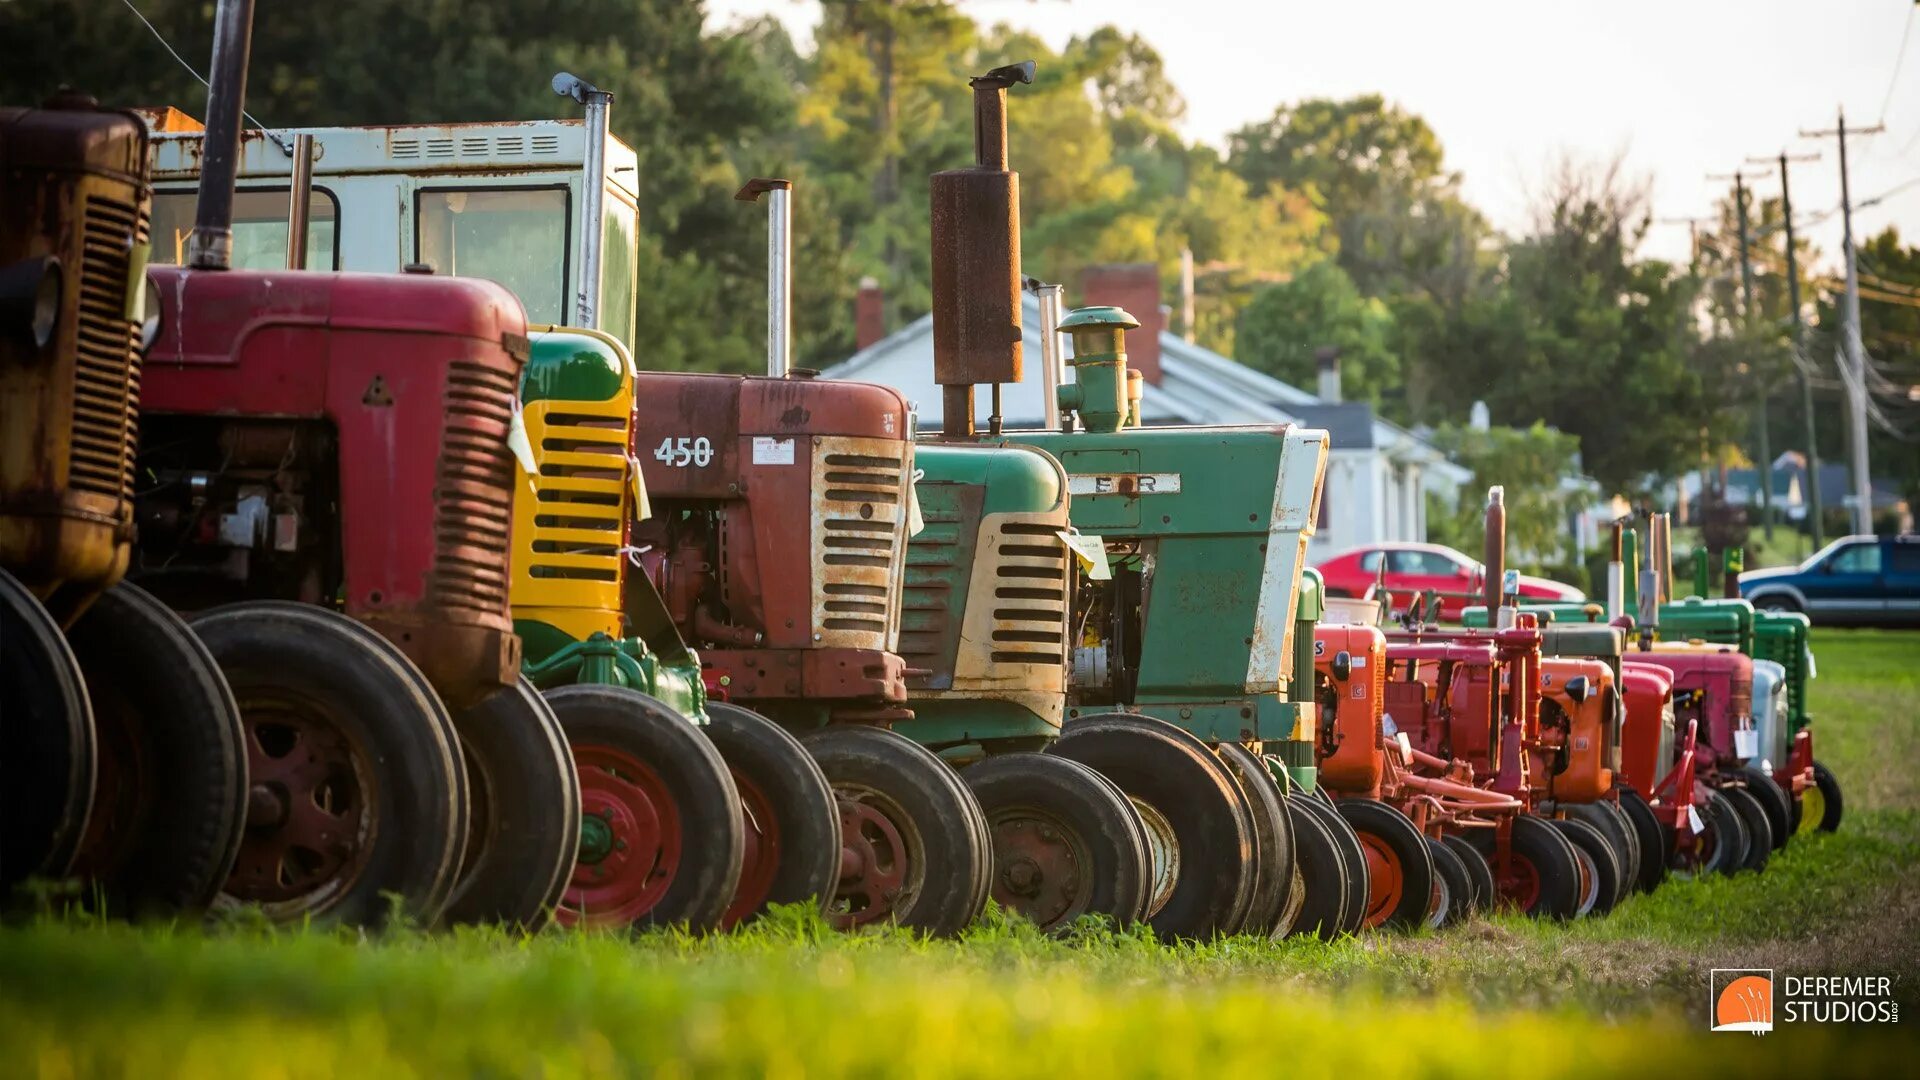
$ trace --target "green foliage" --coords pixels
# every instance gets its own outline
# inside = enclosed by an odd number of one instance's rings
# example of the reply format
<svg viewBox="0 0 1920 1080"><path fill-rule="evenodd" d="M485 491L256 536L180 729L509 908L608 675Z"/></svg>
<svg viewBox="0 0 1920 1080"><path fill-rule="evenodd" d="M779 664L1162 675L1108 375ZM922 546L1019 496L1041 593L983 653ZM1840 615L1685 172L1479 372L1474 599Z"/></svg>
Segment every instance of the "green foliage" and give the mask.
<svg viewBox="0 0 1920 1080"><path fill-rule="evenodd" d="M1315 385L1318 349L1329 346L1338 350L1343 398L1379 404L1383 395L1401 387L1400 355L1392 349L1393 317L1387 305L1379 299L1362 296L1340 265L1329 260L1309 267L1289 280L1260 290L1240 316L1236 345L1238 360L1297 386L1309 388Z"/></svg>
<svg viewBox="0 0 1920 1080"><path fill-rule="evenodd" d="M1434 431L1433 442L1461 466L1472 471L1473 479L1462 490L1481 492L1494 485L1504 486L1510 564L1533 571L1562 559L1568 517L1581 494L1562 491L1562 478L1578 474L1578 439L1537 422L1528 428L1494 427L1482 430L1446 425ZM1483 506L1464 498L1456 508L1429 500L1429 537L1466 551L1478 551L1483 528Z"/></svg>

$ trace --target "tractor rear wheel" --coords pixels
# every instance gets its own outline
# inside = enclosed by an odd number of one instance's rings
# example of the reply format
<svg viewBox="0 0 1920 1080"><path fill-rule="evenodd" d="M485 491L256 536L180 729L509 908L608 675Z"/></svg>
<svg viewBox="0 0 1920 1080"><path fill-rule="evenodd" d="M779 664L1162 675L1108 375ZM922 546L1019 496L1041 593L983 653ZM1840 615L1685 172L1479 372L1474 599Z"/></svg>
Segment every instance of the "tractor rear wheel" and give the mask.
<svg viewBox="0 0 1920 1080"><path fill-rule="evenodd" d="M1503 861L1497 849L1497 838L1492 830L1475 830L1471 835L1475 845L1488 860L1494 876L1498 907L1512 908L1534 918L1569 919L1576 915L1581 898L1581 877L1577 854L1571 842L1546 820L1522 813L1512 820L1508 858Z"/></svg>
<svg viewBox="0 0 1920 1080"><path fill-rule="evenodd" d="M0 683L8 698L0 715L0 827L0 905L10 897L14 886L34 876L59 877L67 872L81 844L96 786L94 722L81 670L59 626L20 581L0 569Z"/></svg>
<svg viewBox="0 0 1920 1080"><path fill-rule="evenodd" d="M1556 810L1570 820L1581 822L1596 830L1605 840L1613 855L1615 871L1611 876L1611 888L1601 893L1598 913L1609 912L1630 894L1639 868L1638 846L1630 825L1612 804L1605 802L1556 804Z"/></svg>
<svg viewBox="0 0 1920 1080"><path fill-rule="evenodd" d="M1357 835L1367 865L1369 886L1363 926L1370 929L1386 926L1402 929L1418 928L1425 922L1433 891L1434 867L1426 838L1405 814L1384 802L1363 798L1347 798L1336 801L1336 809Z"/></svg>
<svg viewBox="0 0 1920 1080"><path fill-rule="evenodd" d="M1824 764L1816 760L1813 764L1815 786L1803 793L1798 805L1799 820L1795 827L1797 832L1806 833L1817 831L1836 832L1843 816L1844 806L1841 788L1836 777Z"/></svg>
<svg viewBox="0 0 1920 1080"><path fill-rule="evenodd" d="M1290 929L1292 934L1313 934L1325 940L1332 940L1344 932L1350 872L1345 855L1321 812L1324 808L1314 796L1295 790L1286 796L1291 831L1296 843L1296 862L1304 883L1304 899Z"/></svg>
<svg viewBox="0 0 1920 1080"><path fill-rule="evenodd" d="M710 721L704 732L725 760L740 799L745 846L739 883L720 925L729 929L759 917L772 904L807 903L824 910L839 877L841 843L839 810L831 787L820 767L797 738L761 714L734 704L710 701L705 705Z"/></svg>
<svg viewBox="0 0 1920 1080"><path fill-rule="evenodd" d="M532 931L545 926L561 903L577 858L581 835L581 789L566 735L549 704L523 677L512 687L503 687L454 717L469 781L470 829L459 879L444 916L454 924L495 924Z"/></svg>
<svg viewBox="0 0 1920 1080"><path fill-rule="evenodd" d="M1646 799L1633 789L1622 787L1619 793L1619 807L1637 837L1640 855L1634 883L1639 891L1652 892L1666 879L1672 859L1673 835L1661 822Z"/></svg>
<svg viewBox="0 0 1920 1080"><path fill-rule="evenodd" d="M260 600L214 608L189 623L219 664L240 711L247 737L248 798L245 835L223 896L237 903L256 903L276 922L314 919L361 926L381 926L398 905L404 916L428 925L438 918L455 884L468 823L463 766L449 716L418 670L374 632L346 617L312 605Z"/></svg>
<svg viewBox="0 0 1920 1080"><path fill-rule="evenodd" d="M1492 870L1486 858L1476 846L1460 835L1444 836L1442 843L1458 859L1464 870L1468 887L1465 908L1460 912L1462 919L1470 914L1483 914L1493 909L1497 896Z"/></svg>
<svg viewBox="0 0 1920 1080"><path fill-rule="evenodd" d="M1290 897L1295 857L1294 844L1280 787L1263 761L1238 744L1223 741L1215 749L1250 804L1255 837L1256 859L1253 901L1242 930L1260 936L1272 936L1284 914Z"/></svg>
<svg viewBox="0 0 1920 1080"><path fill-rule="evenodd" d="M246 737L240 711L213 655L179 616L137 586L125 581L99 596L69 631L68 639L86 677L96 727L98 784L85 838L72 872L90 883L90 897L108 914L135 918L197 912L212 904L230 875L241 844L249 804Z"/></svg>
<svg viewBox="0 0 1920 1080"><path fill-rule="evenodd" d="M697 725L656 698L625 687L587 684L555 688L545 694L567 737L581 786L582 812L578 855L557 917L563 924L612 927L682 925L699 932L715 929L738 884L744 842L738 796L722 758Z"/></svg>
<svg viewBox="0 0 1920 1080"><path fill-rule="evenodd" d="M1471 912L1471 886L1468 880L1466 867L1454 850L1440 840L1428 837L1427 844L1435 870L1432 894L1424 924L1427 928L1437 930L1464 920Z"/></svg>
<svg viewBox="0 0 1920 1080"><path fill-rule="evenodd" d="M1582 890L1576 914L1582 916L1607 914L1614 906L1623 876L1621 855L1600 829L1587 821L1574 818L1552 819L1552 824L1570 841L1581 864Z"/></svg>
<svg viewBox="0 0 1920 1080"><path fill-rule="evenodd" d="M1703 828L1694 838L1694 849L1691 855L1676 855L1674 872L1685 879L1698 874L1719 873L1730 874L1736 872L1745 862L1749 840L1742 818L1734 806L1719 790L1708 790L1704 809L1696 809Z"/></svg>
<svg viewBox="0 0 1920 1080"><path fill-rule="evenodd" d="M1025 917L1050 934L1064 932L1082 915L1108 915L1122 929L1144 917L1145 885L1150 875L1128 801L1087 766L1066 758L1031 751L992 755L962 770L961 777L981 807L990 835L994 855L990 895L1002 906Z"/></svg>
<svg viewBox="0 0 1920 1080"><path fill-rule="evenodd" d="M1745 788L1729 787L1721 792L1739 814L1747 835L1748 842L1745 859L1731 868L1735 872L1764 870L1774 848L1771 828L1766 811L1757 797Z"/></svg>
<svg viewBox="0 0 1920 1080"><path fill-rule="evenodd" d="M1773 850L1783 850L1791 836L1792 800L1769 775L1752 764L1740 768L1737 773L1746 783L1746 791L1758 801L1765 813L1770 831Z"/></svg>
<svg viewBox="0 0 1920 1080"><path fill-rule="evenodd" d="M808 733L800 740L819 765L836 795L841 842L836 890L828 907L829 918L844 930L888 922L946 937L960 933L983 910L992 855L977 803L942 760L905 736L879 727L832 726Z"/></svg>
<svg viewBox="0 0 1920 1080"><path fill-rule="evenodd" d="M1133 803L1145 827L1153 860L1154 889L1147 922L1162 939L1207 939L1238 931L1250 908L1256 856L1250 806L1221 760L1190 734L1163 721L1137 714L1106 713L1068 721L1059 740L1045 752L1080 762L1114 781Z"/></svg>

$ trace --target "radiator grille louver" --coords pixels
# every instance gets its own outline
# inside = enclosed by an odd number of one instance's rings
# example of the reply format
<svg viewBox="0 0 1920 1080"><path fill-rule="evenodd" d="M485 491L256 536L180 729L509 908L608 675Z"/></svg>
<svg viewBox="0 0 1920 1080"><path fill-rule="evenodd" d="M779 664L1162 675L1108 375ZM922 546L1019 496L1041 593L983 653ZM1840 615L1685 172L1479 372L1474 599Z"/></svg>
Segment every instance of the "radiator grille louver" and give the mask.
<svg viewBox="0 0 1920 1080"><path fill-rule="evenodd" d="M823 490L815 501L821 524L821 596L822 629L887 635L893 594L891 582L901 569L895 564L903 545L904 522L899 511L904 475L901 457L829 452L821 456Z"/></svg>
<svg viewBox="0 0 1920 1080"><path fill-rule="evenodd" d="M148 222L136 205L95 195L86 200L81 266L77 347L69 483L74 489L131 501L136 434L134 406L139 397L139 371L135 350L137 326L125 317L131 251L147 239Z"/></svg>
<svg viewBox="0 0 1920 1080"><path fill-rule="evenodd" d="M531 554L526 561L531 577L613 583L619 581L624 512L622 494L628 479L626 427L618 417L553 412L544 414L539 425L540 472L537 487L538 507L531 536L523 540Z"/></svg>
<svg viewBox="0 0 1920 1080"><path fill-rule="evenodd" d="M508 608L508 545L511 528L511 490L515 465L505 442L512 418L514 375L468 362L455 362L449 373L445 401L444 438L436 485L435 556L429 589L437 603L447 607L469 609L480 615L499 615Z"/></svg>
<svg viewBox="0 0 1920 1080"><path fill-rule="evenodd" d="M994 569L995 587L991 658L996 663L1062 665L1066 651L1068 578L1067 550L1052 523L1007 522L1000 528L1000 541L994 548L997 564Z"/></svg>

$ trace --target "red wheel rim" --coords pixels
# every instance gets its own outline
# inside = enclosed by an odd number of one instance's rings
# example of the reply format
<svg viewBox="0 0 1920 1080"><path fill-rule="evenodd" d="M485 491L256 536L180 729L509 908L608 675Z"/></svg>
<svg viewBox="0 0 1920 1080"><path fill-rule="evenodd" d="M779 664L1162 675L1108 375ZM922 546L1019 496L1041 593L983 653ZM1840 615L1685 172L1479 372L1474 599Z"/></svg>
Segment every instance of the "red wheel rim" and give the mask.
<svg viewBox="0 0 1920 1080"><path fill-rule="evenodd" d="M770 801L760 787L747 775L737 770L731 770L741 804L745 841L741 877L734 899L723 915L721 924L726 930L734 927L757 911L768 898L780 863L781 847L780 823Z"/></svg>
<svg viewBox="0 0 1920 1080"><path fill-rule="evenodd" d="M920 839L910 819L879 792L843 786L835 791L841 821L842 837L840 878L829 914L835 925L845 929L877 923L907 909L918 895L925 868L919 864Z"/></svg>
<svg viewBox="0 0 1920 1080"><path fill-rule="evenodd" d="M1368 928L1379 928L1397 910L1403 895L1405 880L1404 870L1396 853L1378 835L1359 831L1358 835L1369 872L1369 887L1368 906L1363 925Z"/></svg>
<svg viewBox="0 0 1920 1080"><path fill-rule="evenodd" d="M660 903L674 881L682 855L682 832L677 804L657 772L632 754L612 747L575 744L572 753L581 782L582 828L580 853L557 916L564 925L625 926L645 917Z"/></svg>
<svg viewBox="0 0 1920 1080"><path fill-rule="evenodd" d="M340 727L289 703L269 700L240 702L247 735L249 791L246 834L225 892L241 900L270 905L316 906L345 892L363 868L376 826L375 795L366 753Z"/></svg>
<svg viewBox="0 0 1920 1080"><path fill-rule="evenodd" d="M1539 875L1536 867L1517 851L1511 851L1508 858L1498 860L1499 865L1496 870L1496 883L1497 891L1502 900L1524 912L1531 912L1539 901L1541 888Z"/></svg>
<svg viewBox="0 0 1920 1080"><path fill-rule="evenodd" d="M995 859L991 895L1000 905L1016 912L1045 929L1056 927L1085 912L1090 902L1092 879L1090 854L1080 845L1078 836L1052 816L1028 807L1001 809L988 820Z"/></svg>
<svg viewBox="0 0 1920 1080"><path fill-rule="evenodd" d="M134 730L142 721L136 709L118 709L110 723L104 719L102 706L96 703L95 789L86 829L70 872L76 878L87 879L108 873L121 864L136 833L136 824L146 814L154 797L150 789L151 767L145 760L143 731Z"/></svg>

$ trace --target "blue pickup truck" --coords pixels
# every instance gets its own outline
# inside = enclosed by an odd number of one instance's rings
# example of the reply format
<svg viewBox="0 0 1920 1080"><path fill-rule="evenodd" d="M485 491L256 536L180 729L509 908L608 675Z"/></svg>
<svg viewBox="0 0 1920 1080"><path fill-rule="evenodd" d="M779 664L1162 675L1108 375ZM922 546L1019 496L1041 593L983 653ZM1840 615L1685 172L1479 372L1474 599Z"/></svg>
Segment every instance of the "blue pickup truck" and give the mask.
<svg viewBox="0 0 1920 1080"><path fill-rule="evenodd" d="M1848 536L1835 541L1797 567L1773 568L1742 573L1739 583L1742 595L1760 609L1804 612L1815 623L1867 625L1920 625L1920 533L1895 536Z"/></svg>

